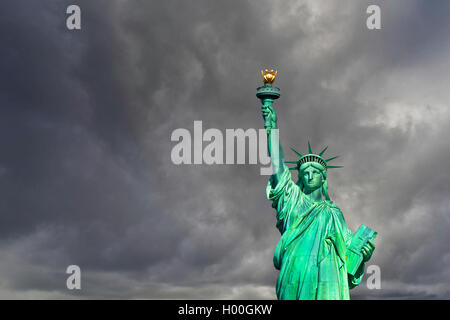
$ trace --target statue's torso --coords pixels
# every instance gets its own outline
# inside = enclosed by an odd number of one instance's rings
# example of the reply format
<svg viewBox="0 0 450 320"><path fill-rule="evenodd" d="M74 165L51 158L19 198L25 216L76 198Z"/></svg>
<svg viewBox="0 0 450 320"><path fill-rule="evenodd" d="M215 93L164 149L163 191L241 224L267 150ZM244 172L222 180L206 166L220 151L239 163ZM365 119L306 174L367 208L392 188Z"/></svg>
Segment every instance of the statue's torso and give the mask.
<svg viewBox="0 0 450 320"><path fill-rule="evenodd" d="M310 199L292 182L288 182L285 186L286 190L284 198L280 197L281 203L277 203L277 225L282 235L275 251L274 260L275 267L281 270L277 283L277 296L281 299L349 299L348 279L342 253L345 249L344 233L347 229L342 214L337 206L330 201L325 200L314 202Z"/></svg>

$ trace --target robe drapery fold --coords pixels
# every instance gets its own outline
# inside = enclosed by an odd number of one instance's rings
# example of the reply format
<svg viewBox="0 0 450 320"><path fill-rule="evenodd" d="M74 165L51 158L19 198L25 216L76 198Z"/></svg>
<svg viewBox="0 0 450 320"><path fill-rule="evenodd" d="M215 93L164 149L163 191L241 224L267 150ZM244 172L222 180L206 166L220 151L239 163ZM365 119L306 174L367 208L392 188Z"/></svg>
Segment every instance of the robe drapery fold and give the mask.
<svg viewBox="0 0 450 320"><path fill-rule="evenodd" d="M275 268L280 270L276 288L277 297L282 300L339 299L350 299L349 290L361 282L364 271L364 265L362 264L355 276L348 275L345 260L347 248L350 244L353 232L347 228L342 212L332 201L324 200L314 202L308 198L292 180L290 171L286 168L273 189L271 180L267 186L267 196L276 210L277 227L282 235L276 247L273 260Z"/></svg>

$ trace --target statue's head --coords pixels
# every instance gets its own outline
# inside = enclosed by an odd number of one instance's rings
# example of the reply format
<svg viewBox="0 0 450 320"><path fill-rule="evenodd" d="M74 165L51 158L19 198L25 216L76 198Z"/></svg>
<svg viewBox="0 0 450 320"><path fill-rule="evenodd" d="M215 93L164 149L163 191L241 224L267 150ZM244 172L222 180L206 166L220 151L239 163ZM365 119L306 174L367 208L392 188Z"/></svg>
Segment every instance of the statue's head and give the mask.
<svg viewBox="0 0 450 320"><path fill-rule="evenodd" d="M297 183L302 191L308 192L312 192L320 188L322 196L327 200L331 200L330 199L328 192L327 175L326 168L320 164L316 162L307 162L300 165L298 172L298 177L299 179Z"/></svg>
<svg viewBox="0 0 450 320"><path fill-rule="evenodd" d="M306 191L314 191L317 189L321 188L323 184L326 180L326 171L324 167L318 163L314 162L308 162L301 165L298 172L299 184Z"/></svg>
<svg viewBox="0 0 450 320"><path fill-rule="evenodd" d="M308 142L309 154L303 155L291 148L300 158L298 161L286 161L286 163L292 163L297 165L289 170L298 170L298 177L299 179L297 183L302 191L306 191L311 192L321 188L321 192L326 200L330 200L328 193L327 176L327 169L332 168L339 168L342 166L330 166L326 163L328 162L338 157L338 156L330 158L325 160L322 156L328 147L324 149L318 154L314 154L311 149L310 143Z"/></svg>

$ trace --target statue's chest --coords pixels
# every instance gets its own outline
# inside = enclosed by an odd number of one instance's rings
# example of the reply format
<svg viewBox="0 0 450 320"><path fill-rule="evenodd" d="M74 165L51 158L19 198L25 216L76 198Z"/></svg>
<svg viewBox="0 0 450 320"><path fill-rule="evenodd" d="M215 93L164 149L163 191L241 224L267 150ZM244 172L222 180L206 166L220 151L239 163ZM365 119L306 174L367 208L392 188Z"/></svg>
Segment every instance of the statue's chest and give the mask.
<svg viewBox="0 0 450 320"><path fill-rule="evenodd" d="M326 230L320 230L327 233L332 232L332 216L331 212L322 206L306 206L299 206L292 211L287 222L286 230L293 229L301 228L328 229Z"/></svg>

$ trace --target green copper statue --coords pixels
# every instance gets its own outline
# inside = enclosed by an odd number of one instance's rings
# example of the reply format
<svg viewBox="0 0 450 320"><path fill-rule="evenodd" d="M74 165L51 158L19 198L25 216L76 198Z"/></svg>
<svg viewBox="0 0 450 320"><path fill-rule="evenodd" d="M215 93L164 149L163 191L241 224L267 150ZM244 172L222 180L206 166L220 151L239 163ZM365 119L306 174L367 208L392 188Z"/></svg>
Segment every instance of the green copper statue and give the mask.
<svg viewBox="0 0 450 320"><path fill-rule="evenodd" d="M284 156L279 139L277 127L277 117L272 105L273 101L280 96L279 89L272 86L277 73L272 70L266 70L262 73L265 85L257 89L257 97L262 101L262 111L268 136L268 151L271 158L273 173L267 185L267 196L276 210L277 227L282 235L276 247L273 260L275 268L280 270L276 286L276 292L278 299L296 300L301 299L350 299L349 290L360 284L364 274L364 263L370 259L375 247L373 243L376 233L363 224L355 234L347 228L342 212L330 199L328 193L327 170L338 166L329 166L328 162L338 157L326 159L322 157L327 147L318 154L314 154L308 141L308 154L304 155L292 149L299 157L298 161L284 161ZM298 182L292 180L290 170L298 170ZM294 168L288 168L285 163L295 164Z"/></svg>

